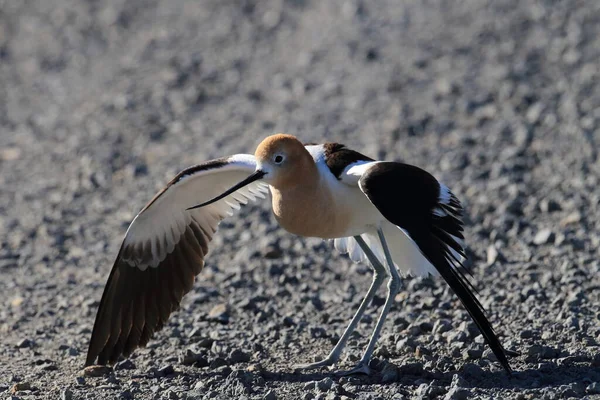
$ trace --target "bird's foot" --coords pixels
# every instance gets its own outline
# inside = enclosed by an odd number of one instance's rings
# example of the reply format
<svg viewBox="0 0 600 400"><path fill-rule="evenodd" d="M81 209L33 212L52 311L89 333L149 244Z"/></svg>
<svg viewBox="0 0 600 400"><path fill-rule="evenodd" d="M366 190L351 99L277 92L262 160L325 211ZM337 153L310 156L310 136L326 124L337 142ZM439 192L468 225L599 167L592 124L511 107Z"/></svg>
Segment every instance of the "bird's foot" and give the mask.
<svg viewBox="0 0 600 400"><path fill-rule="evenodd" d="M368 375L368 376L372 374L372 371L368 364L368 362L361 361L353 368L349 370L336 372L335 376L345 376L362 374L364 375Z"/></svg>
<svg viewBox="0 0 600 400"><path fill-rule="evenodd" d="M337 361L337 359L333 357L330 356L322 360L316 362L304 364L297 364L293 366L294 371L310 370L325 367L330 367L334 366Z"/></svg>

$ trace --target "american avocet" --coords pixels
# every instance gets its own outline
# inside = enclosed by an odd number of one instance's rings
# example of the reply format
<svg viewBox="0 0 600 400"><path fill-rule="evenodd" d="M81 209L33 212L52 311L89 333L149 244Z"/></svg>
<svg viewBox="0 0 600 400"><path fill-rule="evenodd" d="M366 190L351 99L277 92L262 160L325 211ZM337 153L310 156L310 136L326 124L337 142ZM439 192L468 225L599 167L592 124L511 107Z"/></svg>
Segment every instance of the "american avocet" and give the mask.
<svg viewBox="0 0 600 400"><path fill-rule="evenodd" d="M449 189L424 170L403 163L376 161L340 144L304 145L292 135L278 134L263 139L254 155L240 154L214 160L183 170L140 211L129 227L106 285L95 321L85 365L114 363L123 355L128 356L137 346L145 346L155 331L161 329L184 295L191 290L195 277L202 270L209 243L220 221L244 204L271 191L274 216L283 228L296 235L334 239L334 246L355 261L369 261L374 269L373 280L364 299L342 336L327 357L321 361L298 366L297 369L308 369L334 365L369 303L387 275L387 298L363 356L357 366L346 373L370 373L369 362L387 315L401 284L399 272L416 275L433 274L442 276L463 304L504 369L510 373L510 367L504 350L463 272L464 260L462 206Z"/></svg>

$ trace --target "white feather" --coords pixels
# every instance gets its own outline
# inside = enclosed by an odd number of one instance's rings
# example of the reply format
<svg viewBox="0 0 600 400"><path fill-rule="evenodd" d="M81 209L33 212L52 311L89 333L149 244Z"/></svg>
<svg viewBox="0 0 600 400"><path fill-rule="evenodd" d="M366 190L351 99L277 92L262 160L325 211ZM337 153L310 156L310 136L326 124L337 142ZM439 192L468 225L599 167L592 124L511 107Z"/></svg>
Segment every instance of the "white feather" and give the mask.
<svg viewBox="0 0 600 400"><path fill-rule="evenodd" d="M240 204L246 204L257 197L264 198L269 186L263 182L254 182L241 190L205 207L191 210L186 209L190 207L212 198L242 180L255 171L256 163L254 156L241 154L229 157L224 165L183 175L135 217L128 230L124 242L124 248L138 248L142 245L141 251L125 252L133 255L125 259L128 264L144 270L148 267L157 267L173 249L190 224L195 223L210 238L222 219L240 209ZM150 244L149 249L144 248L146 243Z"/></svg>

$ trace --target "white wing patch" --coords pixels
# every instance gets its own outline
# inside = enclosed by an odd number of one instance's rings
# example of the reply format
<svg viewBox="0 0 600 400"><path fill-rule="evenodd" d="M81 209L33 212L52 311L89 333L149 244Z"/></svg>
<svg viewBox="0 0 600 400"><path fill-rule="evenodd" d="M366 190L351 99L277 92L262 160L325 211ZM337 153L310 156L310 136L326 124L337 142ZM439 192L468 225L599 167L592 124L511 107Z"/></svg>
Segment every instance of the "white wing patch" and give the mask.
<svg viewBox="0 0 600 400"><path fill-rule="evenodd" d="M453 195L449 188L445 185L440 183L440 191L438 199L439 204L444 206L442 207L437 207L433 208L432 212L434 216L440 217L444 217L448 216L448 212L443 208L449 208L453 210L454 209L451 202Z"/></svg>
<svg viewBox="0 0 600 400"><path fill-rule="evenodd" d="M149 267L155 268L171 253L190 224L194 224L209 241L213 237L221 220L240 209L240 205L257 198L265 198L268 191L268 184L258 181L251 184L208 206L188 211L187 208L213 198L248 176L255 168L254 156L248 155L237 155L229 158L227 165L185 176L170 186L147 207L135 217L128 230L123 245L122 259L132 266L144 270Z"/></svg>
<svg viewBox="0 0 600 400"><path fill-rule="evenodd" d="M351 164L346 167L340 177L342 182L348 185L353 186L357 186L360 179L367 170L381 161L358 161Z"/></svg>
<svg viewBox="0 0 600 400"><path fill-rule="evenodd" d="M456 207L457 204L460 204L458 200L448 187L440 182L440 193L438 199L440 206L433 209L433 214L438 217L445 217L450 216L461 220L461 210ZM465 245L463 240L453 235L447 234L450 236L464 249ZM451 248L448 247L451 252L456 258L457 260L464 261L464 257L459 256L457 252Z"/></svg>
<svg viewBox="0 0 600 400"><path fill-rule="evenodd" d="M308 151L315 161L315 163L324 163L325 161L325 150L323 145L321 144L317 144L319 145L308 145L304 147Z"/></svg>
<svg viewBox="0 0 600 400"><path fill-rule="evenodd" d="M410 237L406 231L389 222L384 222L382 225L383 232L393 260L396 267L400 274L404 276L410 275L415 276L438 275L437 271L431 263L425 258L416 244ZM334 247L343 254L348 254L351 260L355 262L368 262L367 257L353 237L346 237L334 239ZM376 232L371 232L360 235L371 249L381 263L386 263L384 252Z"/></svg>

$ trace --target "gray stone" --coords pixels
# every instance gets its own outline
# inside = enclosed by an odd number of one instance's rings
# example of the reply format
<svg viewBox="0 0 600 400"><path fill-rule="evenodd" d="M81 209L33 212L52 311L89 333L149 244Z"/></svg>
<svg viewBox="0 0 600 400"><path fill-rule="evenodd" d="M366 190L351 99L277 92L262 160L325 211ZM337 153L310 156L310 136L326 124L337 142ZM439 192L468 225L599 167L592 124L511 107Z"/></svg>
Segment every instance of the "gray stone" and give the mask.
<svg viewBox="0 0 600 400"><path fill-rule="evenodd" d="M523 329L519 334L520 338L524 339L528 339L532 337L533 336L533 332L532 331L528 329Z"/></svg>
<svg viewBox="0 0 600 400"><path fill-rule="evenodd" d="M132 392L131 391L127 389L119 393L119 399L128 400L132 400L135 398Z"/></svg>
<svg viewBox="0 0 600 400"><path fill-rule="evenodd" d="M450 320L444 319L440 319L435 322L433 328L432 333L435 334L439 334L447 332L451 330L452 328L452 324Z"/></svg>
<svg viewBox="0 0 600 400"><path fill-rule="evenodd" d="M173 375L175 371L173 365L169 364L167 364L162 366L156 371L155 376L159 377L163 377L171 375Z"/></svg>
<svg viewBox="0 0 600 400"><path fill-rule="evenodd" d="M539 231L538 231L535 236L533 240L533 243L537 245L541 245L549 243L553 241L554 239L554 233L549 229L543 229Z"/></svg>
<svg viewBox="0 0 600 400"><path fill-rule="evenodd" d="M136 369L136 367L134 363L130 360L129 359L125 359L115 364L114 367L115 370L131 370Z"/></svg>
<svg viewBox="0 0 600 400"><path fill-rule="evenodd" d="M400 375L410 374L411 375L421 375L423 372L424 367L422 362L413 362L415 363L410 363L403 365L399 367L399 371Z"/></svg>
<svg viewBox="0 0 600 400"><path fill-rule="evenodd" d="M394 365L389 363L386 363L386 364L381 372L381 379L382 383L390 383L398 381L400 374L398 369L399 368Z"/></svg>
<svg viewBox="0 0 600 400"><path fill-rule="evenodd" d="M542 199L539 204L541 212L549 213L562 210L560 203L550 199Z"/></svg>
<svg viewBox="0 0 600 400"><path fill-rule="evenodd" d="M183 365L188 365L186 366L194 365L198 367L204 367L209 365L208 359L204 354L195 352L193 349L186 349L184 353L179 356L179 362Z"/></svg>
<svg viewBox="0 0 600 400"><path fill-rule="evenodd" d="M560 353L558 350L549 346L538 345L534 345L529 347L527 351L527 356L533 356L538 357L544 359L550 359L558 357Z"/></svg>
<svg viewBox="0 0 600 400"><path fill-rule="evenodd" d="M586 393L591 394L600 394L600 382L594 382L586 387Z"/></svg>
<svg viewBox="0 0 600 400"><path fill-rule="evenodd" d="M17 393L23 391L29 391L34 390L34 388L31 384L30 382L25 381L14 384L11 388L9 393Z"/></svg>
<svg viewBox="0 0 600 400"><path fill-rule="evenodd" d="M230 353L228 358L229 362L233 364L245 362L249 362L251 358L250 355L238 349L233 349Z"/></svg>
<svg viewBox="0 0 600 400"><path fill-rule="evenodd" d="M21 339L16 345L17 348L29 348L34 346L34 342L29 339L25 338L23 339Z"/></svg>
<svg viewBox="0 0 600 400"><path fill-rule="evenodd" d="M471 392L468 390L463 388L457 387L452 387L446 394L444 397L444 400L466 400L471 398Z"/></svg>
<svg viewBox="0 0 600 400"><path fill-rule="evenodd" d="M497 261L499 257L499 253L495 246L494 245L490 245L487 249L487 265L491 266L492 265Z"/></svg>
<svg viewBox="0 0 600 400"><path fill-rule="evenodd" d="M471 349L467 349L465 353L466 357L463 358L470 359L474 359L474 360L482 358L483 352L480 348L469 348Z"/></svg>
<svg viewBox="0 0 600 400"><path fill-rule="evenodd" d="M275 245L271 245L266 247L263 251L263 256L267 259L278 259L282 257L283 253L279 246Z"/></svg>
<svg viewBox="0 0 600 400"><path fill-rule="evenodd" d="M482 368L475 364L469 363L463 366L463 373L465 376L469 376L473 377L478 378L483 375L484 372Z"/></svg>
<svg viewBox="0 0 600 400"><path fill-rule="evenodd" d="M82 374L83 376L88 377L98 377L105 376L111 373L112 372L112 368L102 365L92 365L83 369Z"/></svg>
<svg viewBox="0 0 600 400"><path fill-rule="evenodd" d="M209 367L212 369L216 369L223 366L227 366L228 365L226 360L220 357L216 357L218 358L213 359L210 364Z"/></svg>
<svg viewBox="0 0 600 400"><path fill-rule="evenodd" d="M210 311L208 315L209 319L225 323L229 322L230 317L228 312L228 308L226 304L218 304L213 307Z"/></svg>
<svg viewBox="0 0 600 400"><path fill-rule="evenodd" d="M329 390L330 390L333 384L333 380L330 377L317 381L315 386L318 391L325 392Z"/></svg>
<svg viewBox="0 0 600 400"><path fill-rule="evenodd" d="M277 398L276 394L271 390L269 390L263 397L262 399L265 400L276 400Z"/></svg>

